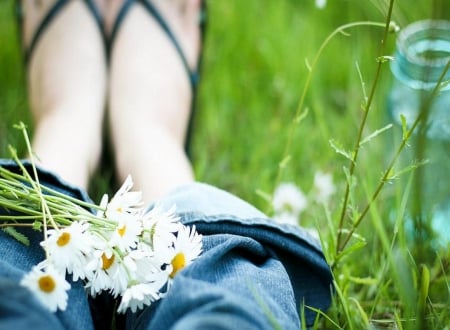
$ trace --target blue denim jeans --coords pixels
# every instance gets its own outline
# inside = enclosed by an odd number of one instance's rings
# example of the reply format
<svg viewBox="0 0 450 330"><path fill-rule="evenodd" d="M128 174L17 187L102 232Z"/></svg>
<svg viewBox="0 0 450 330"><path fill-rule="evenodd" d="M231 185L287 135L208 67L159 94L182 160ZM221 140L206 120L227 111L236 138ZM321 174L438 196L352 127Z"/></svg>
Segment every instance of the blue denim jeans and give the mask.
<svg viewBox="0 0 450 330"><path fill-rule="evenodd" d="M275 223L255 208L237 197L222 190L203 183L192 183L176 190L160 201L163 206L172 207L175 203L177 212L185 225L195 225L197 231L203 235L203 252L201 257L177 274L168 295L157 303L135 313L127 313L122 324L127 329L296 329L301 328L300 315L304 312L307 327L314 322L316 315L307 305L324 311L329 307L332 293L332 276L318 243L300 228ZM43 309L26 290L18 286L21 276L44 257L39 245L40 236L36 236L30 248L24 246L0 232L0 329L18 328L50 329L87 329L103 327L101 315L111 315L105 306L105 301L88 301L81 283L72 284L67 311L52 314ZM89 200L86 192L62 182L57 176L40 169L39 173L41 182L76 197ZM0 165L18 170L13 162L0 161Z"/></svg>

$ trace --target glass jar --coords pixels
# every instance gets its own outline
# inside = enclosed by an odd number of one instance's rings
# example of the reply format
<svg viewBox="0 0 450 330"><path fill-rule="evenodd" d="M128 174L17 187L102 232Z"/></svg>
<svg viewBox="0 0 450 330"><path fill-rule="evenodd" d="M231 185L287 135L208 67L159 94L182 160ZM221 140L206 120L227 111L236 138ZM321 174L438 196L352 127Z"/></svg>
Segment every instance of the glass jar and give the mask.
<svg viewBox="0 0 450 330"><path fill-rule="evenodd" d="M414 224L409 226L417 233L422 221L427 223L437 236L440 244L446 245L450 240L450 82L450 70L447 70L437 93L433 93L440 78L443 74L450 59L450 21L442 20L425 20L413 23L400 31L397 39L394 59L391 63L391 71L393 75L393 84L388 99L388 111L391 117L397 125L397 129L401 137L401 124L403 115L407 127L411 128L418 116L422 118L414 129L414 133L409 142L409 146L403 153L400 165L403 169L411 165L426 162L426 164L415 169L413 173L412 193L408 207L409 220Z"/></svg>

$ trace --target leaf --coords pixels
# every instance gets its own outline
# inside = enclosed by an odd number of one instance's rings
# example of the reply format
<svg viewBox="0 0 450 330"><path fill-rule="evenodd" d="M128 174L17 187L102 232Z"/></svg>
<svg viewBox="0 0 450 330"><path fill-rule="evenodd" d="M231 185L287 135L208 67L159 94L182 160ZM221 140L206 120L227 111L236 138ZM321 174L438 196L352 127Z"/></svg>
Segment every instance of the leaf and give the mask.
<svg viewBox="0 0 450 330"><path fill-rule="evenodd" d="M369 318L367 314L362 307L357 299L353 297L350 297L349 300L353 302L356 306L358 310L360 313L361 318L364 323L364 328L368 329L370 325Z"/></svg>
<svg viewBox="0 0 450 330"><path fill-rule="evenodd" d="M428 296L430 281L430 274L429 270L426 265L422 264L421 267L422 272L421 273L421 278L419 294L419 306L423 309L425 308L426 304L426 300Z"/></svg>
<svg viewBox="0 0 450 330"><path fill-rule="evenodd" d="M311 64L310 63L308 59L306 57L305 59L305 64L307 68L307 69L310 73L312 70Z"/></svg>
<svg viewBox="0 0 450 330"><path fill-rule="evenodd" d="M333 324L336 329L343 329L340 325L321 309L306 305L304 305L306 308L314 312L319 316L324 318L325 319L330 323ZM315 329L316 329L316 327L312 328Z"/></svg>
<svg viewBox="0 0 450 330"><path fill-rule="evenodd" d="M18 124L14 124L13 126L15 129L22 130L27 129L27 126L23 123L25 122L20 121Z"/></svg>
<svg viewBox="0 0 450 330"><path fill-rule="evenodd" d="M33 230L40 231L42 230L42 222L40 221L34 221L32 225Z"/></svg>
<svg viewBox="0 0 450 330"><path fill-rule="evenodd" d="M358 241L360 242L356 242L339 253L336 257L335 264L336 262L336 264L340 262L340 260L346 256L356 252L360 250L366 246L366 242L364 241Z"/></svg>
<svg viewBox="0 0 450 330"><path fill-rule="evenodd" d="M423 159L425 160L417 160L415 161L411 164L399 170L394 172L393 170L390 172L387 178L389 180L397 179L400 176L404 174L412 171L417 169L418 167L423 166L429 163L429 160L427 159Z"/></svg>
<svg viewBox="0 0 450 330"><path fill-rule="evenodd" d="M395 60L393 56L385 55L386 56L381 56L376 58L376 62L380 63L384 63Z"/></svg>
<svg viewBox="0 0 450 330"><path fill-rule="evenodd" d="M272 198L271 194L268 193L260 189L257 189L256 192L256 194L265 200L266 202L270 203L272 202Z"/></svg>
<svg viewBox="0 0 450 330"><path fill-rule="evenodd" d="M24 235L20 233L14 228L9 226L9 227L2 228L4 232L11 236L19 242L25 245L25 246L29 246L29 239Z"/></svg>
<svg viewBox="0 0 450 330"><path fill-rule="evenodd" d="M357 183L356 178L355 176L350 174L350 171L348 167L344 166L343 168L343 172L344 172L347 184L350 188L351 188L355 187Z"/></svg>
<svg viewBox="0 0 450 330"><path fill-rule="evenodd" d="M285 168L291 159L291 156L289 155L287 156L279 163L279 167L281 168Z"/></svg>
<svg viewBox="0 0 450 330"><path fill-rule="evenodd" d="M360 81L363 94L364 100L364 109L366 108L368 99L366 91L365 84L360 68L358 63L356 60L356 67Z"/></svg>
<svg viewBox="0 0 450 330"><path fill-rule="evenodd" d="M340 143L332 139L330 139L329 142L331 146L337 153L342 155L346 158L353 162L353 153L346 151Z"/></svg>
<svg viewBox="0 0 450 330"><path fill-rule="evenodd" d="M363 243L367 242L366 241L365 237L362 236L354 232L350 233L352 232L348 229L343 229L340 231L344 234L349 234L351 233L352 238L354 238Z"/></svg>
<svg viewBox="0 0 450 330"><path fill-rule="evenodd" d="M309 112L309 108L307 107L294 119L294 123L297 124L301 123L300 122L306 118Z"/></svg>
<svg viewBox="0 0 450 330"><path fill-rule="evenodd" d="M351 201L348 205L349 212L350 210L351 212L351 220L354 225L357 222L361 215L361 212L358 205L359 204L353 203L353 198L354 200L353 194L351 194Z"/></svg>
<svg viewBox="0 0 450 330"><path fill-rule="evenodd" d="M8 150L11 156L12 159L13 157L13 159L17 157L17 149L10 145L8 145Z"/></svg>
<svg viewBox="0 0 450 330"><path fill-rule="evenodd" d="M403 330L403 326L404 320L402 320L402 319L398 313L398 311L395 311L394 313L395 317L394 320L395 318L396 329Z"/></svg>
<svg viewBox="0 0 450 330"><path fill-rule="evenodd" d="M401 113L400 117L402 129L402 138L404 142L408 137L408 133L409 134L407 126L406 117L402 114Z"/></svg>
<svg viewBox="0 0 450 330"><path fill-rule="evenodd" d="M387 172L388 170L386 177L386 182L389 183L391 182L389 181L396 179L398 175L397 174L394 170L393 166L392 168L388 169Z"/></svg>
<svg viewBox="0 0 450 330"><path fill-rule="evenodd" d="M378 281L376 278L369 277L365 277L365 278L349 276L348 279L354 283L366 285L377 285Z"/></svg>
<svg viewBox="0 0 450 330"><path fill-rule="evenodd" d="M450 79L448 80L442 81L439 87L440 90L442 90L449 85L450 85Z"/></svg>
<svg viewBox="0 0 450 330"><path fill-rule="evenodd" d="M359 145L361 146L366 143L368 142L380 134L389 129L394 125L391 124L389 124L375 131L371 134L362 140Z"/></svg>
<svg viewBox="0 0 450 330"><path fill-rule="evenodd" d="M347 32L342 29L343 30L341 30L338 32L344 36L348 37L352 35L351 34Z"/></svg>
<svg viewBox="0 0 450 330"><path fill-rule="evenodd" d="M349 307L347 303L346 295L344 294L336 281L333 281L333 286L338 297L340 301L340 304L344 312L346 318L349 323L350 329L353 329L352 324L351 322L352 318L349 311Z"/></svg>

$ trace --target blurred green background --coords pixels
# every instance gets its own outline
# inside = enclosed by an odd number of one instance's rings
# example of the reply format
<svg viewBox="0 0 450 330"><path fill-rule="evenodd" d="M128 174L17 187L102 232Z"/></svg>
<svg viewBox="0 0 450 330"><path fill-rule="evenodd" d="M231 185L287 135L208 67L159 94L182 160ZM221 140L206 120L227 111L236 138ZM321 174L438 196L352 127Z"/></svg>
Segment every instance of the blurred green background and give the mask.
<svg viewBox="0 0 450 330"><path fill-rule="evenodd" d="M286 136L298 104L307 72L305 62L311 62L323 40L338 26L355 21L371 21L384 22L388 2L383 0L344 0L328 1L323 9L316 8L314 0L244 0L209 0L207 36L204 48L202 76L199 93L199 101L195 118L195 130L193 142L194 156L193 160L198 179L223 187L259 205L263 203L255 193L255 189L270 190L286 141ZM312 174L318 169L340 172L341 164L328 144L330 138L336 139L350 146L361 115L362 89L356 66L358 64L369 89L374 70L383 29L375 27L357 27L348 31L348 36L341 35L332 40L320 59L304 104L309 108L309 115L296 131L291 163L283 179L297 182L306 187L311 184ZM23 151L23 141L11 125L23 120L33 130L27 100L24 68L14 11L14 0L2 0L0 7L0 157L8 157L7 145L11 144ZM448 15L446 1L403 1L395 1L393 18L400 27L419 19ZM372 114L369 120L369 127L376 128L385 115L385 100L391 74L386 64ZM387 51L392 53L395 36L390 34Z"/></svg>

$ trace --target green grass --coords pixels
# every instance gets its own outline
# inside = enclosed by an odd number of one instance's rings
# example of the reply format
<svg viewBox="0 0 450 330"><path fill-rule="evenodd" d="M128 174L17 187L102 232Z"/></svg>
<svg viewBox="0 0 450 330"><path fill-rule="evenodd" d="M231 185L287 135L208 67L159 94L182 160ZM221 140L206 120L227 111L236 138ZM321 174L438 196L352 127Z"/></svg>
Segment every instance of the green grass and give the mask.
<svg viewBox="0 0 450 330"><path fill-rule="evenodd" d="M280 164L308 74L306 63L312 62L325 38L341 25L358 21L386 22L388 0L330 0L324 10L315 9L314 0L210 0L208 14L209 20L193 142L194 166L197 178L230 191L264 210L268 209L268 203L257 191L272 193L276 182ZM350 241L348 252L333 268L338 292L334 304L318 324L318 328L361 329L365 328L444 329L450 324L450 296L449 273L450 255L448 250L434 253L423 247L408 245L402 233L395 231L394 222L401 226L405 209L401 201L408 191L407 180L396 180L384 188L357 230L361 238L361 247L356 239ZM347 150L352 150L362 117L363 94L357 64L368 92L374 81L383 28L359 25L332 39L319 58L305 97L304 108L308 108L308 114L295 128L289 153L290 158L279 180L295 182L304 191L310 191L315 171L323 170L333 174L337 192L325 211L321 205L312 204L302 217L302 225L317 227L322 235L325 253L331 264L337 257L333 248L346 182L343 167L349 167L349 161L330 148L329 139L337 140ZM7 144L13 144L23 153L24 146L20 136L11 126L21 120L32 128L26 97L24 71L12 8L13 0L7 0L0 4L0 157L8 157ZM360 153L355 171L356 185L351 191L351 204L357 213L366 203L376 186L394 150L400 143L391 129L364 146ZM402 27L416 20L434 17L450 19L450 6L447 0L399 0L394 3L393 20ZM392 79L386 63L381 69L381 74L363 135L367 135L389 123L386 107L386 100ZM391 55L394 49L395 35L391 33L386 41L385 55ZM106 179L99 177L92 188L94 195L106 186ZM428 252L419 256L417 251Z"/></svg>

